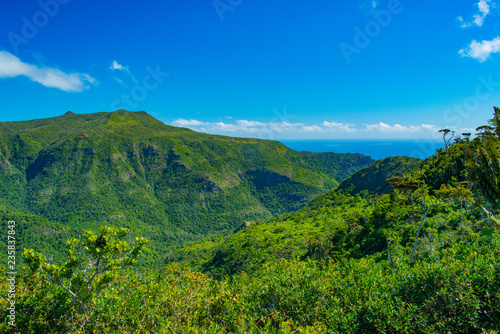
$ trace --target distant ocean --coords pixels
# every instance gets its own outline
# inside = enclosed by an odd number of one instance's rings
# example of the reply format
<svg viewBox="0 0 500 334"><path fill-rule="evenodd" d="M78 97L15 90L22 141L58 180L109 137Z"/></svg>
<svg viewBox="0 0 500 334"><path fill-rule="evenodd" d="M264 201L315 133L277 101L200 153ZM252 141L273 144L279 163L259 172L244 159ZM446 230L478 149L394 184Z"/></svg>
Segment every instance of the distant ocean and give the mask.
<svg viewBox="0 0 500 334"><path fill-rule="evenodd" d="M392 156L406 156L424 159L434 154L438 148L444 147L443 142L419 139L409 140L410 139L398 140L391 139L385 140L363 140L279 140L284 144L290 148L299 151L322 152L349 153L360 153L371 157L374 159L381 159Z"/></svg>

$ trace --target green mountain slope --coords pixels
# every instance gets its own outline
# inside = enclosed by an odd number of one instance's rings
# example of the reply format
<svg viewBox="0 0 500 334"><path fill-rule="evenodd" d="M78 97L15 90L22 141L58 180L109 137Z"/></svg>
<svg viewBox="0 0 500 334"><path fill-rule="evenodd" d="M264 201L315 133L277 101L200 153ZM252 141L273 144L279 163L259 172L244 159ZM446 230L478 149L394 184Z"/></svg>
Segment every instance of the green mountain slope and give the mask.
<svg viewBox="0 0 500 334"><path fill-rule="evenodd" d="M418 168L422 164L422 160L403 156L396 157L390 157L376 161L370 165L356 172L339 184L338 190L343 190L351 195L355 195L363 191L368 191L369 193L376 194L390 193L391 190L386 183L386 180L394 176L402 176L406 174L410 174Z"/></svg>
<svg viewBox="0 0 500 334"><path fill-rule="evenodd" d="M0 221L3 222L6 234L5 238L0 238L0 248L6 250L8 245L7 230L7 222L14 221L12 230L14 233L9 235L14 237L16 249L18 253L16 259L18 268L25 264L18 252L25 248L30 248L39 250L55 261L63 261L65 257L61 250L65 248L65 243L68 237L74 237L81 234L81 230L77 229L73 231L69 231L64 225L33 214L16 212L7 212L0 209ZM7 266L7 256L0 257L0 265Z"/></svg>
<svg viewBox="0 0 500 334"><path fill-rule="evenodd" d="M93 227L105 224L132 227L140 234L152 240L157 253L166 246L213 235L221 235L248 221L262 220L277 214L299 209L316 196L337 186L339 181L374 160L361 154L309 153L294 151L275 141L226 137L197 133L188 129L168 126L145 113L120 110L115 112L79 115L69 112L59 117L21 122L0 123L0 209L35 214L71 227Z"/></svg>
<svg viewBox="0 0 500 334"><path fill-rule="evenodd" d="M172 258L219 277L245 272L254 272L265 263L279 259L310 258L319 260L349 258L362 258L368 256L387 258L388 247L394 257L412 253L413 244L421 219L431 204L435 205L428 211L423 228L421 254L429 254L453 244L476 241L483 235L492 233L491 221L485 218L484 213L467 195L467 189L463 188L452 194L449 190L461 187L459 182L466 172L464 164L458 164L462 152L477 146L478 140L471 142L458 142L424 161L403 157L380 160L359 171L342 183L338 189L322 195L300 210L246 226L224 240L199 242L198 247L204 251L197 253L188 245L175 251ZM384 194L385 178L406 174L421 184L418 188L410 191L396 189L389 194ZM362 196L346 194L344 188L355 194L368 189L373 195Z"/></svg>
<svg viewBox="0 0 500 334"><path fill-rule="evenodd" d="M389 194L359 194L355 196L336 190L320 195L302 209L261 221L242 224L231 236L224 238L214 236L190 243L166 255L167 261L180 261L206 272L195 272L179 263L173 263L151 270L117 270L115 276L99 276L97 267L74 259L75 248L71 248L67 263L59 267L40 263L45 258L30 250L25 255L30 266L15 283L17 329L27 333L72 332L153 332L274 333L497 333L500 328L500 237L500 109L495 108L494 119L489 121L492 126L472 140L459 138L446 149L423 161L411 174L392 178L393 191ZM120 257L115 263L123 261L122 254L117 254L112 237L86 235L86 248L75 251L102 260ZM43 235L55 244L60 236L50 230L57 224L32 215L17 213L16 220L34 222L18 230L35 238ZM0 276L0 331L10 330L12 279L9 274ZM257 193L268 185L282 184L285 176L275 171L251 170L242 180L252 178ZM107 279L108 286L80 283L96 278ZM11 214L0 211L0 218L7 221Z"/></svg>

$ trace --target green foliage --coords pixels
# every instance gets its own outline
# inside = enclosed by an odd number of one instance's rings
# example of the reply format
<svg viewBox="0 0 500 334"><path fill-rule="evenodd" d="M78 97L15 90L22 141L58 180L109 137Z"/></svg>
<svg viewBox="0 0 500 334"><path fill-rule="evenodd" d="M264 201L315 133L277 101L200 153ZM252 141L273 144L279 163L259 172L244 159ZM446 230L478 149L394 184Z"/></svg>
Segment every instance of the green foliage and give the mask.
<svg viewBox="0 0 500 334"><path fill-rule="evenodd" d="M339 185L338 190L342 190L352 195L358 194L362 192L367 192L371 194L387 194L391 192L391 188L387 184L386 180L392 177L401 177L409 174L418 169L422 162L422 160L414 158L397 156L399 157L391 157L375 161L374 163L356 172L346 179Z"/></svg>
<svg viewBox="0 0 500 334"><path fill-rule="evenodd" d="M141 260L143 264L162 263L166 247L175 249L179 244L204 238L225 236L246 221L256 221L301 208L318 195L336 187L343 178L372 162L371 158L359 154L311 153L294 151L275 141L227 137L197 133L188 129L168 126L145 113L119 110L112 113L101 113L78 115L69 112L63 116L39 120L0 123L0 191L0 210L29 213L63 224L72 232L81 228L96 228L103 222L111 226L126 226L151 240L151 252Z"/></svg>
<svg viewBox="0 0 500 334"><path fill-rule="evenodd" d="M399 193L368 198L354 197L334 191L319 197L301 210L259 223L250 224L225 240L222 244L213 246L211 259L207 262L205 252L203 270L218 278L242 272L252 273L265 263L278 259L309 258L325 261L336 261L343 258L360 258L371 255L386 259L388 246L392 257L404 254L411 254L420 221L428 206L440 202L440 197L430 195L426 192L416 192L409 196ZM479 218L483 215L479 208L468 206L466 200L470 199L470 191L461 187L453 188L443 186L439 196L458 196L455 201L445 200L446 205L431 210L424 225L425 237L417 255L448 247L452 243L477 241L480 236L490 230L483 227L488 223Z"/></svg>
<svg viewBox="0 0 500 334"><path fill-rule="evenodd" d="M500 140L496 138L482 139L482 144L478 149L474 161L470 163L472 174L471 176L474 181L477 188L486 199L491 204L497 208L500 208L500 193L499 189L500 183Z"/></svg>
<svg viewBox="0 0 500 334"><path fill-rule="evenodd" d="M0 221L5 223L9 221L15 221L15 236L17 252L21 253L24 248L31 248L36 249L47 257L51 257L55 261L59 262L64 260L65 257L63 251L65 248L65 242L68 236L73 237L80 231L77 229L70 231L62 224L47 219L36 215L18 212L11 212L0 210ZM0 249L7 249L7 238L0 238ZM0 265L7 266L7 258L3 256L0 260ZM22 265L22 259L18 258L19 261Z"/></svg>
<svg viewBox="0 0 500 334"><path fill-rule="evenodd" d="M476 204L477 199L471 191L467 182L468 174L464 161L466 152L477 145L476 141L458 141L422 163L418 160L398 157L378 161L356 173L340 185L339 190L320 196L304 209L259 223L249 224L242 230L229 237L220 245L212 247L212 258L208 261L204 260L203 270L219 278L241 272L252 273L265 263L277 259L289 259L297 257L328 261L346 258L360 258L373 255L380 259L407 254L408 258L434 252L460 242L474 242L493 231L490 221L499 222L488 210L486 218L481 207ZM368 195L370 191L380 192L380 187L369 187L365 184L383 179L394 191L389 195ZM350 196L339 191L346 189L353 193L360 193L364 198ZM399 174L404 170L414 170L411 174ZM391 166L398 167L392 173L388 171ZM422 229L424 234L419 242L419 237ZM386 175L394 175L386 180Z"/></svg>
<svg viewBox="0 0 500 334"><path fill-rule="evenodd" d="M84 324L94 311L92 305L95 299L105 289L109 287L118 277L118 270L135 263L147 240L143 238L138 238L131 244L123 239L129 236L131 231L123 228L118 229L105 226L100 229L98 235L91 231L84 232L83 241L74 238L66 241L67 251L67 260L61 265L57 265L48 260L45 256L31 249L25 249L22 254L28 266L24 268L24 280L29 290L35 290L39 288L51 290L57 295L57 299L61 304L58 309L58 318L67 317L65 323L59 321L58 326L73 326L77 323Z"/></svg>
<svg viewBox="0 0 500 334"><path fill-rule="evenodd" d="M498 218L496 172L497 152L493 149L499 123L500 111L495 107L495 118L479 137L473 140L459 139L423 162L400 157L379 161L345 182L347 188L326 192L302 208L303 203L319 189L335 187L339 168L345 170L353 157L345 156L336 162L329 160L328 156L294 152L275 142L201 135L177 128L168 129L177 134L132 144L132 154L123 153L114 136L122 131L140 134L145 115L122 111L90 117L103 122L101 130L113 138L112 145L100 144L110 161L76 162L98 177L98 182L79 184L91 188L99 212L90 212L88 217L108 217L112 223L126 222L154 238L153 242L162 250L175 243L179 246L163 255L167 265L163 268L115 271L132 263L146 241L138 238L135 244L124 242L131 230L103 227L98 235L87 231L82 242L70 238L68 257L62 266L55 265L43 255L32 250L24 251L28 267L16 281L17 320L23 333L69 332L126 333L130 332L191 333L490 333L500 331L500 238L495 229ZM61 176L65 183L74 184L65 168L75 162L60 145L70 145L75 151L88 148L64 140L39 155L36 136L30 132L17 139L13 149L37 160L19 160L16 168L26 162L26 183L33 189L51 175ZM23 233L62 226L37 216L0 210L6 220L15 216ZM0 332L9 330L6 317L8 282L0 275ZM130 187L130 181L145 189L141 199L123 201L127 196L141 192ZM99 200L108 193L117 194L109 208L100 207ZM376 182L388 180L393 190L387 194ZM85 202L68 201L69 207L85 209ZM58 232L38 241L57 240L62 234ZM49 199L46 211L59 215ZM86 133L84 140L94 140L96 133ZM167 129L150 119L152 128ZM161 209L145 213L142 206ZM291 208L300 210L270 217ZM224 238L220 237L235 227L234 233ZM160 210L163 220L153 221ZM110 166L103 174L100 165ZM33 219L41 226L29 225ZM68 225L78 222L67 218ZM9 160L11 152L2 152Z"/></svg>
<svg viewBox="0 0 500 334"><path fill-rule="evenodd" d="M497 224L500 229L500 220L489 210L500 210L500 192L499 188L500 184L500 109L494 106L494 118L488 121L491 126L480 127L476 130L480 131L488 127L488 131L480 132L479 137L474 140L475 145L467 150L466 163L472 188L478 195L478 202L491 221Z"/></svg>
<svg viewBox="0 0 500 334"><path fill-rule="evenodd" d="M165 260L166 263L176 262L187 266L195 270L201 270L211 258L214 250L224 242L224 238L211 237L184 244L166 255Z"/></svg>
<svg viewBox="0 0 500 334"><path fill-rule="evenodd" d="M484 198L487 203L496 209L500 209L500 139L491 135L478 139L482 142L475 151L468 151L469 154L467 158L467 166L470 172L470 176L474 189Z"/></svg>
<svg viewBox="0 0 500 334"><path fill-rule="evenodd" d="M473 193L468 189L463 186L458 186L454 187L450 185L443 184L436 192L437 195L445 199L461 202L473 202Z"/></svg>
<svg viewBox="0 0 500 334"><path fill-rule="evenodd" d="M500 288L500 242L497 236L481 242L444 249L431 257L425 257L411 265L403 259L397 259L390 263L369 258L357 259L345 259L323 265L313 261L283 260L266 264L253 277L243 273L230 280L216 281L198 272L193 272L177 264L169 265L159 270L126 271L120 272L117 283L92 299L93 313L87 313L84 322L81 314L67 327L58 324L69 320L65 311L69 304L54 284L45 286L43 294L31 289L21 280L18 285L20 330L24 333L74 332L121 333L131 332L228 333L364 333L368 332L379 333L494 332L499 330L500 318L499 292ZM1 331L7 330L4 314L7 305L4 298L7 287L3 278L0 284Z"/></svg>

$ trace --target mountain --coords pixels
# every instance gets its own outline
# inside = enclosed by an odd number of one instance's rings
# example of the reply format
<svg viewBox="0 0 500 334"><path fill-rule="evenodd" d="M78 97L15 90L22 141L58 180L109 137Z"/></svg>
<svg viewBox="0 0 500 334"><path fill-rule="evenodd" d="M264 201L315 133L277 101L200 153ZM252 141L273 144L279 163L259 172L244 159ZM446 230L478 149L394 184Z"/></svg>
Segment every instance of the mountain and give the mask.
<svg viewBox="0 0 500 334"><path fill-rule="evenodd" d="M158 268L132 268L103 273L110 260L119 267L126 260L127 241L117 243L117 239L128 239L125 233L102 228L98 235L90 233L83 236L86 247L80 248L70 243L66 262L54 257L56 265L31 249L25 255L30 268L23 268L23 276L0 275L0 295L7 296L0 304L0 332L9 332L11 281L15 279L17 331L29 333L77 332L132 332L305 333L469 333L498 332L500 323L499 292L500 208L498 187L500 172L500 109L496 109L490 133L480 133L474 140L458 138L444 150L423 161L400 158L378 161L351 181L355 189L364 187L358 195L352 195L343 190L333 190L320 195L303 208L261 221L248 221L227 237L212 236L186 244L164 256L168 263ZM0 210L0 220L16 219L16 241L20 247L28 243L48 253L61 245L60 224L29 213L11 213ZM394 166L391 194L366 192L377 188L377 180L384 180ZM256 181L255 193L284 179L284 174L271 170L268 182ZM77 253L94 260L92 267L85 259L80 263ZM402 166L419 164L411 173ZM213 181L220 189L218 193L226 190L219 182ZM251 170L255 181L261 171ZM316 172L322 166L316 157ZM7 249L6 238L0 243ZM0 271L7 269L0 261ZM298 156L308 154L289 152ZM135 257L139 252L128 253ZM203 273L191 269L202 269Z"/></svg>
<svg viewBox="0 0 500 334"><path fill-rule="evenodd" d="M194 245L187 245L175 250L167 259L180 262L219 278L244 272L252 273L260 269L263 264L282 259L294 259L339 260L343 258L361 258L375 255L378 259L387 257L387 246L396 254L411 254L414 239L419 223L430 204L437 206L428 213L424 229L426 234L423 253L439 248L446 248L455 243L476 242L481 235L491 233L491 226L485 226L481 218L483 214L477 206L471 205L470 199L460 199L462 195L450 195L449 189L441 186L454 187L460 185L466 171L464 165L459 163L461 156L468 150L477 145L477 140L473 143L459 141L425 160L403 157L395 157L379 160L353 174L336 189L319 196L302 209L277 216L267 220L247 225L224 239L208 239L199 241ZM384 183L388 177L407 175L420 184L419 188L407 193L403 191L391 192ZM462 189L464 195L468 190Z"/></svg>
<svg viewBox="0 0 500 334"><path fill-rule="evenodd" d="M221 236L246 222L253 222L301 208L316 196L336 187L344 178L373 162L372 158L359 154L345 154L297 152L276 141L240 138L203 134L184 128L168 126L144 112L117 111L78 115L70 112L58 117L28 121L0 123L0 210L30 213L61 223L71 228L93 228L104 224L134 228L134 232L152 240L152 247L156 256L168 246L208 236Z"/></svg>
<svg viewBox="0 0 500 334"><path fill-rule="evenodd" d="M392 191L386 183L386 180L395 176L402 176L408 174L408 175L417 170L423 161L416 158L401 156L379 159L370 165L359 170L339 184L338 190L343 190L351 195L355 195L363 191L367 191L373 194L387 194Z"/></svg>

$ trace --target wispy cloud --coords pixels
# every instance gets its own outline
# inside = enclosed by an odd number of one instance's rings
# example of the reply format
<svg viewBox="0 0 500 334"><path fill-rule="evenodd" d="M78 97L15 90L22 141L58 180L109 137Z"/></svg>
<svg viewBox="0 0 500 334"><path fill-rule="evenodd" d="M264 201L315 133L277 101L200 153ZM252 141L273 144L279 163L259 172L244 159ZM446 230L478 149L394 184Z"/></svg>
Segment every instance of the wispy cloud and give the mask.
<svg viewBox="0 0 500 334"><path fill-rule="evenodd" d="M121 79L117 78L112 78L121 85L125 87L128 87Z"/></svg>
<svg viewBox="0 0 500 334"><path fill-rule="evenodd" d="M35 82L39 83L46 87L56 88L68 92L80 92L90 87L86 83L94 84L96 80L88 74L82 73L66 73L56 68L52 68L42 67L22 62L20 59L6 51L0 51L0 78L11 78L20 76L24 76Z"/></svg>
<svg viewBox="0 0 500 334"><path fill-rule="evenodd" d="M472 41L468 47L459 51L459 54L463 57L468 57L479 60L481 62L486 61L492 54L500 52L500 37L496 37L495 39L489 41L485 40L478 42L476 40Z"/></svg>
<svg viewBox="0 0 500 334"><path fill-rule="evenodd" d="M128 66L124 66L120 64L115 60L113 60L112 65L111 63L110 69L114 71L115 70L123 71L129 75L133 82L137 84L138 82L129 69ZM122 80L115 78L118 82L124 85L124 83Z"/></svg>
<svg viewBox="0 0 500 334"><path fill-rule="evenodd" d="M173 120L172 125L182 127L195 127L207 125L212 123L204 122L192 119L188 120L184 119L178 119L174 121Z"/></svg>
<svg viewBox="0 0 500 334"><path fill-rule="evenodd" d="M478 13L474 14L473 16L473 20L470 22L465 21L462 15L457 18L462 28L466 28L470 27L474 25L480 27L482 26L487 15L491 12L490 8L490 4L493 5L495 4L490 0L480 0L476 5L478 8Z"/></svg>
<svg viewBox="0 0 500 334"><path fill-rule="evenodd" d="M482 26L486 17L490 12L490 8L489 4L492 0L480 0L478 4L477 4L479 11L479 13L474 15L474 23L478 26Z"/></svg>
<svg viewBox="0 0 500 334"><path fill-rule="evenodd" d="M110 68L114 70L127 70L128 72L128 69L120 64L119 64L115 59L110 67Z"/></svg>
<svg viewBox="0 0 500 334"><path fill-rule="evenodd" d="M333 122L325 121L322 124L323 127L327 129L333 129L340 132L353 132L355 131L354 124L340 123L332 121Z"/></svg>
<svg viewBox="0 0 500 334"><path fill-rule="evenodd" d="M323 132L324 129L317 125L314 125L310 126L302 126L300 130L301 130L305 132Z"/></svg>
<svg viewBox="0 0 500 334"><path fill-rule="evenodd" d="M344 137L350 135L354 135L357 137L365 137L390 136L397 137L401 135L413 136L415 138L429 136L430 134L437 133L440 127L429 124L411 125L389 124L382 122L371 124L353 124L331 121L325 121L315 124L292 123L286 122L265 122L245 120L237 120L231 123L219 122L207 122L191 119L181 119L173 120L170 125L185 127L189 128L193 130L208 133L246 137L254 137L271 139L277 137L283 138L314 137Z"/></svg>
<svg viewBox="0 0 500 334"><path fill-rule="evenodd" d="M377 131L383 133L391 132L392 133L408 133L424 131L431 130L438 130L434 126L425 124L415 126L415 125L404 126L399 124L390 125L382 122L375 124L365 124L366 130L371 131Z"/></svg>

